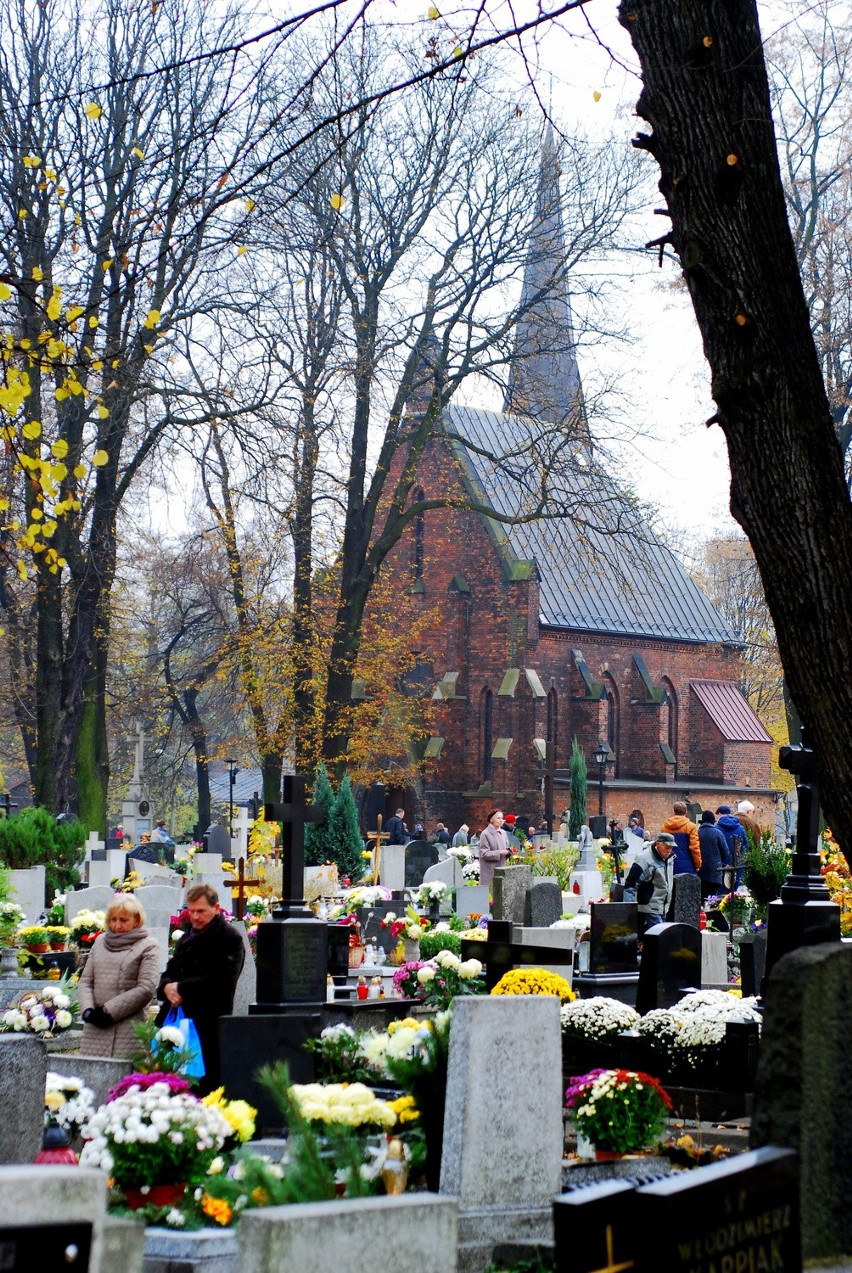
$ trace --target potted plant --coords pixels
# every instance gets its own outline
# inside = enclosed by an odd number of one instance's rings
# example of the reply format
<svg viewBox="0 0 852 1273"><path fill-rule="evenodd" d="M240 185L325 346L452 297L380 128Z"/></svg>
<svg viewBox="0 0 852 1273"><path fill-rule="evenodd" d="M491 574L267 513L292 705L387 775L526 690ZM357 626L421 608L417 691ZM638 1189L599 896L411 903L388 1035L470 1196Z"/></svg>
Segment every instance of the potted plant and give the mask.
<svg viewBox="0 0 852 1273"><path fill-rule="evenodd" d="M66 941L70 934L70 928L64 925L55 924L51 923L44 928L48 935L49 945L50 949L54 951L63 951L66 945Z"/></svg>
<svg viewBox="0 0 852 1273"><path fill-rule="evenodd" d="M101 911L93 911L86 909L79 912L70 925L70 943L81 951L89 951L96 938L106 929L105 913Z"/></svg>
<svg viewBox="0 0 852 1273"><path fill-rule="evenodd" d="M564 1003L571 1002L576 996L565 978L541 968L531 967L510 970L498 982L491 991L491 995L510 995L527 994L556 996Z"/></svg>
<svg viewBox="0 0 852 1273"><path fill-rule="evenodd" d="M576 1073L600 1066L609 1067L624 1059L620 1053L619 1036L625 1032L635 1030L640 1020L639 1014L629 1006L608 997L595 996L588 999L577 998L563 1005L560 1010L563 1046L563 1065L565 1073Z"/></svg>
<svg viewBox="0 0 852 1273"><path fill-rule="evenodd" d="M27 992L0 1015L0 1031L18 1033L33 1033L43 1038L52 1037L68 1029L73 1025L77 1009L76 999L68 983L64 979L57 982L44 984L37 991Z"/></svg>
<svg viewBox="0 0 852 1273"><path fill-rule="evenodd" d="M103 1169L124 1192L129 1206L135 1210L146 1205L168 1205L181 1197L187 1186L201 1184L213 1160L232 1133L232 1128L218 1108L204 1104L189 1092L175 1090L175 1076L163 1077L145 1087L136 1083L98 1109L82 1130L86 1139L80 1159L80 1166Z"/></svg>
<svg viewBox="0 0 852 1273"><path fill-rule="evenodd" d="M598 1157L641 1151L654 1144L662 1135L672 1104L672 1100L656 1078L642 1072L618 1069L594 1070L573 1079L566 1093L566 1107L573 1111L578 1141L578 1151L581 1157Z"/></svg>
<svg viewBox="0 0 852 1273"><path fill-rule="evenodd" d="M49 951L51 938L48 927L40 925L30 925L19 928L18 933L18 944L24 947L30 954L40 954Z"/></svg>

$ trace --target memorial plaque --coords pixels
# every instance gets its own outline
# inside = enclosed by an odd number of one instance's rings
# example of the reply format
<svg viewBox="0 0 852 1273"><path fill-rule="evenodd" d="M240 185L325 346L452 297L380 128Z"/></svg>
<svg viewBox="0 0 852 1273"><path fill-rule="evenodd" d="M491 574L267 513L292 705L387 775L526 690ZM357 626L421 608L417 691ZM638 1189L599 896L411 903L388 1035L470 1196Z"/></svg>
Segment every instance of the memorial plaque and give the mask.
<svg viewBox="0 0 852 1273"><path fill-rule="evenodd" d="M636 903L591 903L591 927L589 972L596 975L609 974L636 973L638 966L638 908Z"/></svg>
<svg viewBox="0 0 852 1273"><path fill-rule="evenodd" d="M274 920L258 925L257 942L257 1011L269 1011L284 1004L320 1003L325 1001L328 955L327 925L318 920L306 919Z"/></svg>
<svg viewBox="0 0 852 1273"><path fill-rule="evenodd" d="M7 1273L63 1273L69 1270L87 1273L89 1268L92 1242L92 1225L87 1223L62 1223L16 1228L0 1227L0 1272Z"/></svg>

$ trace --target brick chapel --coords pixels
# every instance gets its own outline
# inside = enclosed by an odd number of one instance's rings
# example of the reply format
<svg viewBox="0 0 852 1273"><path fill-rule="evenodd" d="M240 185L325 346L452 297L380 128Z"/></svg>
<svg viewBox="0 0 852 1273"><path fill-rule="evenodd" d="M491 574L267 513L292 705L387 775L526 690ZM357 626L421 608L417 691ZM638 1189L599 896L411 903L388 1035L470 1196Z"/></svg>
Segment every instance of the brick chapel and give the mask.
<svg viewBox="0 0 852 1273"><path fill-rule="evenodd" d="M555 146L544 143L537 218L523 285L529 304L515 334L515 352L502 412L449 404L421 462L412 499L448 498L459 504L418 515L382 569L441 616L419 640L418 667L411 691L432 694L437 724L425 747L421 789L387 791L387 809L402 801L410 818L431 829L439 818L453 831L463 822L479 832L494 806L528 817L538 828L551 816L557 826L568 802L571 743L576 737L588 766L588 813L597 815L600 794L606 817L623 820L637 807L652 830L670 814L673 800L711 809L748 797L762 826L773 826L774 791L769 787L771 738L740 690L742 643L670 551L659 542L629 494L620 490L597 460L586 417L572 325Z"/></svg>

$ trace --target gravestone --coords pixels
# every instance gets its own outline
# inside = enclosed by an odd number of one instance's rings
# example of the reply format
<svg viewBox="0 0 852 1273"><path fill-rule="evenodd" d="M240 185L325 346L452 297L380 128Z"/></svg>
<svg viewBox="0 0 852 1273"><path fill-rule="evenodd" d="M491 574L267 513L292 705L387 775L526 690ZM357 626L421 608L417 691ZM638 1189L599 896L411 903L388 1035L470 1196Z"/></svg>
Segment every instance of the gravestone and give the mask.
<svg viewBox="0 0 852 1273"><path fill-rule="evenodd" d="M404 1251L404 1266L420 1273L456 1273L457 1207L455 1200L428 1193L419 1193L274 1207L243 1212L238 1232L240 1273L265 1273L273 1269L297 1270L301 1273L326 1273L330 1270L349 1268L353 1263L353 1253Z"/></svg>
<svg viewBox="0 0 852 1273"><path fill-rule="evenodd" d="M244 963L236 985L233 1009L233 1015L237 1017L244 1017L248 1015L250 1003L255 1002L257 994L257 984L255 958L248 939L246 922L241 920L233 920L232 924L242 937L244 949Z"/></svg>
<svg viewBox="0 0 852 1273"><path fill-rule="evenodd" d="M383 844L381 849L379 863L379 883L394 892L401 892L406 887L405 874L405 846Z"/></svg>
<svg viewBox="0 0 852 1273"><path fill-rule="evenodd" d="M490 903L488 885L466 884L463 888L458 890L456 896L456 913L464 918L472 914L480 916L488 915Z"/></svg>
<svg viewBox="0 0 852 1273"><path fill-rule="evenodd" d="M727 946L728 940L725 934L701 930L701 947L702 951L701 968L701 985L705 987L726 985L728 981L727 956ZM754 993L746 990L743 984L742 991L744 995Z"/></svg>
<svg viewBox="0 0 852 1273"><path fill-rule="evenodd" d="M775 1145L797 1150L800 1164L803 1253L806 1259L827 1261L852 1251L852 1212L848 1204L852 1180L852 1125L846 1116L840 1094L848 1092L852 1083L852 1006L848 992L852 974L852 947L843 943L801 948L780 958L767 977L764 992L765 1007L751 1129L751 1147Z"/></svg>
<svg viewBox="0 0 852 1273"><path fill-rule="evenodd" d="M220 824L216 823L211 825L204 834L203 840L206 853L219 855L221 860L231 860L230 854L232 850L231 839L226 828Z"/></svg>
<svg viewBox="0 0 852 1273"><path fill-rule="evenodd" d="M553 1202L557 1273L613 1273L631 1269L638 1273L664 1270L668 1273L717 1273L800 1272L802 1265L797 1191L798 1175L795 1155L784 1149L768 1148L643 1184L616 1180L573 1190Z"/></svg>
<svg viewBox="0 0 852 1273"><path fill-rule="evenodd" d="M670 1007L679 1000L688 989L700 987L701 981L701 935L698 929L686 924L660 923L645 930L636 1001L636 1010L643 1014L653 1009Z"/></svg>
<svg viewBox="0 0 852 1273"><path fill-rule="evenodd" d="M404 918L404 903L400 901L385 902L381 901L369 907L358 907L355 911L361 927L361 938L365 945L371 941L388 953L396 946L398 939L392 938L389 925L382 927L383 922L388 914L392 914L399 918Z"/></svg>
<svg viewBox="0 0 852 1273"><path fill-rule="evenodd" d="M169 941L172 925L172 917L181 911L182 895L170 886L164 885L152 884L142 886L135 891L137 899L144 909L147 929L157 939L163 955L162 966L164 968L168 958Z"/></svg>
<svg viewBox="0 0 852 1273"><path fill-rule="evenodd" d="M31 1163L42 1146L44 1127L44 1094L46 1067L46 1053L44 1044L33 1035L2 1033L0 1037L0 1111L0 1164Z"/></svg>
<svg viewBox="0 0 852 1273"><path fill-rule="evenodd" d="M345 986L349 973L349 925L329 924L326 929L327 933L327 975L331 975L337 984Z"/></svg>
<svg viewBox="0 0 852 1273"><path fill-rule="evenodd" d="M424 840L411 840L404 848L405 857L404 878L404 888L416 888L423 882L426 871L438 862L439 856L437 848L432 844Z"/></svg>
<svg viewBox="0 0 852 1273"><path fill-rule="evenodd" d="M514 926L507 921L491 920L488 925L488 937L486 941L468 939L461 935L461 959L475 958L485 965L485 987L491 992L506 972L517 966L526 967L560 965L555 970L568 979L573 962L573 952L557 942L549 941L547 945L531 945L513 938ZM562 958L556 958L560 951L564 952ZM549 933L559 932L550 928Z"/></svg>
<svg viewBox="0 0 852 1273"><path fill-rule="evenodd" d="M134 847L126 856L125 869L125 878L131 871L138 870L142 873L143 865L161 869L168 866L174 859L174 849L164 844L144 843Z"/></svg>
<svg viewBox="0 0 852 1273"><path fill-rule="evenodd" d="M38 866L25 869L15 869L8 872L9 881L11 888L10 900L20 906L23 912L23 925L34 925L45 906L45 866Z"/></svg>
<svg viewBox="0 0 852 1273"><path fill-rule="evenodd" d="M446 883L449 890L456 890L464 887L465 881L461 864L457 858L451 856L443 859L425 870L423 882L440 881Z"/></svg>
<svg viewBox="0 0 852 1273"><path fill-rule="evenodd" d="M511 1239L550 1240L552 1233L551 1202L560 1189L562 1164L562 1085L559 1001L550 996L460 997L454 1003L450 1039L440 1191L459 1199L459 1268L484 1268L496 1243ZM511 1096L502 1081L484 1081L484 1076L495 1075L500 1058L515 1056L524 1053L524 1083L512 1085Z"/></svg>
<svg viewBox="0 0 852 1273"><path fill-rule="evenodd" d="M700 913L702 906L702 893L700 876L694 874L685 873L674 876L672 898L668 918L670 922L688 924L698 929L700 920Z"/></svg>
<svg viewBox="0 0 852 1273"><path fill-rule="evenodd" d="M634 973L638 971L638 906L634 903L592 903L590 907L591 917L589 963L589 972L592 976Z"/></svg>
<svg viewBox="0 0 852 1273"><path fill-rule="evenodd" d="M107 886L100 886L66 893L65 911L66 915L66 924L70 925L74 919L82 910L105 911L117 895L114 888Z"/></svg>
<svg viewBox="0 0 852 1273"><path fill-rule="evenodd" d="M498 867L495 871L492 886L493 900L492 915L495 920L519 924L523 924L525 919L525 899L532 882L532 869L524 864L510 867Z"/></svg>
<svg viewBox="0 0 852 1273"><path fill-rule="evenodd" d="M558 882L554 879L535 877L529 887L524 900L524 923L525 927L548 928L562 917L562 894Z"/></svg>
<svg viewBox="0 0 852 1273"><path fill-rule="evenodd" d="M87 865L87 883L89 887L109 886L115 876L111 870L108 858L108 851L105 850L100 857L92 856Z"/></svg>
<svg viewBox="0 0 852 1273"><path fill-rule="evenodd" d="M549 948L553 950L556 963L547 963L539 957L536 966L561 976L571 984L573 979L573 957L575 938L575 928L571 925L556 928L552 927L543 928L522 926L516 933L522 947L527 946L537 948L541 957L542 951Z"/></svg>
<svg viewBox="0 0 852 1273"><path fill-rule="evenodd" d="M737 942L740 963L742 995L747 996L756 996L761 994L765 968L767 943L767 930L763 929L741 936Z"/></svg>

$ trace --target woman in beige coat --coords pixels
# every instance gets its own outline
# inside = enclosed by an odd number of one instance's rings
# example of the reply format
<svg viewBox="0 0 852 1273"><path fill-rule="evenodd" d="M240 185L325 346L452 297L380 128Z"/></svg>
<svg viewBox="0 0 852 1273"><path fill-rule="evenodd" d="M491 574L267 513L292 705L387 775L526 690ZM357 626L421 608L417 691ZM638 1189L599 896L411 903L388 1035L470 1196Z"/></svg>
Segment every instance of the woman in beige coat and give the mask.
<svg viewBox="0 0 852 1273"><path fill-rule="evenodd" d="M142 906L134 896L119 894L106 910L107 931L97 938L90 952L78 986L78 998L84 1027L80 1050L83 1055L129 1057L139 1046L133 1027L146 1019L146 1009L156 991L162 960L159 944L144 926L145 915Z"/></svg>

